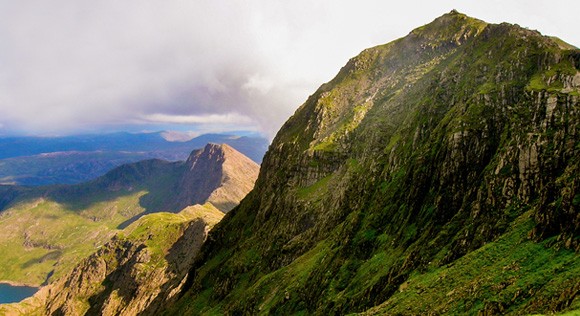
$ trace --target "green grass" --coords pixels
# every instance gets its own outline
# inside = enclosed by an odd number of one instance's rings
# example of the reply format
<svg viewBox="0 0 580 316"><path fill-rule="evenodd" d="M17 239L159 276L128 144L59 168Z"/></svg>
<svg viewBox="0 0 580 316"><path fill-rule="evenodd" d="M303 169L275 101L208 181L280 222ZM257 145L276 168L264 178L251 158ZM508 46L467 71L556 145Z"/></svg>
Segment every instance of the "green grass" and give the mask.
<svg viewBox="0 0 580 316"><path fill-rule="evenodd" d="M3 212L0 218L0 253L4 254L0 258L0 280L6 280L33 285L39 285L46 281L47 277L52 273L51 280L57 278L74 267L77 262L95 251L107 241L118 231L116 227L134 215L144 210L139 204L139 199L148 192L138 191L130 195L122 196L112 200L98 203L89 208L79 211L75 211L62 204L53 201L42 199L21 203Z"/></svg>
<svg viewBox="0 0 580 316"><path fill-rule="evenodd" d="M316 151L333 151L337 149L338 144L330 140L322 142L321 142L315 145L312 149Z"/></svg>
<svg viewBox="0 0 580 316"><path fill-rule="evenodd" d="M521 311L526 309L550 311L549 302L555 299L570 286L580 283L580 261L574 251L550 246L554 240L549 240L539 243L528 240L527 235L534 225L529 212L520 217L512 227L510 231L498 239L463 257L450 265L432 267L425 273L414 272L402 288L379 307L371 309L372 313L383 313L392 314L401 313L420 314L430 312L454 314L472 314L490 304L498 304L508 306L502 313ZM539 290L543 293L532 300L529 299L531 293ZM580 300L576 299L573 306L580 307Z"/></svg>
<svg viewBox="0 0 580 316"><path fill-rule="evenodd" d="M560 63L554 65L548 69L540 73L536 73L530 80L526 87L527 90L538 91L545 90L551 92L560 92L563 87L563 83L558 80L554 80L548 84L548 79L558 78L558 75L573 76L578 72L574 66L571 61L567 59L563 59ZM570 91L569 93L578 94L578 88L574 91Z"/></svg>
<svg viewBox="0 0 580 316"><path fill-rule="evenodd" d="M298 189L298 190L297 194L298 198L303 199L313 198L324 194L328 188L328 184L331 179L332 179L333 175L329 175L321 179L315 183L309 186Z"/></svg>

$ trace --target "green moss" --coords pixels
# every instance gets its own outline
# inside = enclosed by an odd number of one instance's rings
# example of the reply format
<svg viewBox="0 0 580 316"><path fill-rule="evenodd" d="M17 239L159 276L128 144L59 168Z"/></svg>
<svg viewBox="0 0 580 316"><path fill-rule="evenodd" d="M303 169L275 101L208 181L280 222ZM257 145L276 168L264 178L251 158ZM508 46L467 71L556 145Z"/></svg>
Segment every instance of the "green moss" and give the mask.
<svg viewBox="0 0 580 316"><path fill-rule="evenodd" d="M360 172L363 170L364 170L362 166L358 160L353 158L349 158L347 161L347 166L348 164L349 171L356 173L356 172Z"/></svg>
<svg viewBox="0 0 580 316"><path fill-rule="evenodd" d="M573 201L574 202L572 202L574 206L580 206L580 194L578 194L574 196Z"/></svg>
<svg viewBox="0 0 580 316"><path fill-rule="evenodd" d="M527 213L520 218L507 234L458 260L450 266L433 267L426 273L414 273L407 282L408 287L397 293L375 310L391 314L403 312L408 313L443 312L452 314L475 313L491 302L500 302L514 311L533 303L528 298L531 292L543 287L543 294L534 300L549 299L551 295L558 296L569 281L580 280L580 265L573 250L549 248L550 240L537 244L526 238L534 224ZM535 308L543 308L539 302Z"/></svg>
<svg viewBox="0 0 580 316"><path fill-rule="evenodd" d="M297 197L301 199L313 198L314 197L324 194L328 188L328 184L331 179L334 176L330 175L321 179L315 183L309 186L302 188L298 189L297 193Z"/></svg>
<svg viewBox="0 0 580 316"><path fill-rule="evenodd" d="M400 134L396 134L390 138L389 142L385 148L384 151L385 153L389 153L397 144L401 139L401 135Z"/></svg>
<svg viewBox="0 0 580 316"><path fill-rule="evenodd" d="M332 141L328 140L327 141L321 142L314 146L312 149L316 151L335 151L338 145Z"/></svg>
<svg viewBox="0 0 580 316"><path fill-rule="evenodd" d="M561 75L570 76L574 76L577 72L577 70L570 60L564 58L561 62L552 66L548 69L542 72L534 74L530 80L526 87L526 89L534 91L541 91L543 90L551 92L560 92L563 87L563 83L558 80L554 80ZM576 91L570 91L573 93L578 93L577 89ZM548 84L548 80L551 80L550 84Z"/></svg>

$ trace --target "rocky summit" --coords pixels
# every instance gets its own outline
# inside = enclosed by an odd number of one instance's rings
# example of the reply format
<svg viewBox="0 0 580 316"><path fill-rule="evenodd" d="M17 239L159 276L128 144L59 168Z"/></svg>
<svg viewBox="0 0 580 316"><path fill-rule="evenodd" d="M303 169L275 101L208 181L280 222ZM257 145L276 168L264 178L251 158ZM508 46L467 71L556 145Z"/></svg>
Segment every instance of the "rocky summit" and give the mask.
<svg viewBox="0 0 580 316"><path fill-rule="evenodd" d="M580 214L580 50L557 39L512 24L490 24L453 11L393 42L366 50L349 61L331 81L319 87L281 128L265 157L254 189L210 231L206 241L178 286L160 287L159 299L148 300L138 312L143 315L303 315L369 315L478 314L487 315L557 313L580 309L580 259ZM100 303L108 299L127 303L142 295L134 282L116 282L135 269L126 266L118 277L99 286L112 294L85 301L85 310L113 314L118 311ZM135 255L136 250L113 260L118 267L127 262L147 261L147 254ZM63 302L59 297L73 297L78 286L48 300L48 305ZM120 242L118 238L102 251L103 256ZM169 267L174 258L166 256Z"/></svg>

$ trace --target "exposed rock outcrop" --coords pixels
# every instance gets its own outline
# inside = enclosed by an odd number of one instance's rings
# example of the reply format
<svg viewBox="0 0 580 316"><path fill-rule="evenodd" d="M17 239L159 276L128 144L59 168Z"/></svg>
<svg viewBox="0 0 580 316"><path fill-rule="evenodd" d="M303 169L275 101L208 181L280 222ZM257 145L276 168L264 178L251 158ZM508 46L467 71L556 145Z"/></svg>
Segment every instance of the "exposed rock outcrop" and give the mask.
<svg viewBox="0 0 580 316"><path fill-rule="evenodd" d="M259 166L250 159L226 144L208 144L204 149L193 152L185 163L186 171L180 181L180 192L176 199L180 206L184 207L192 204L209 202L224 212L231 210L253 187L259 171Z"/></svg>
<svg viewBox="0 0 580 316"><path fill-rule="evenodd" d="M87 257L108 241L115 233L148 214L163 212L176 213L191 205L210 203L223 212L229 211L252 189L260 166L228 145L208 144L202 149L193 151L187 161L171 162L155 159L124 165L91 182L75 185L66 185L43 187L22 187L0 186L0 208L5 207L0 216L0 251L5 254L0 258L0 278L39 286L51 283L68 272L83 258Z"/></svg>

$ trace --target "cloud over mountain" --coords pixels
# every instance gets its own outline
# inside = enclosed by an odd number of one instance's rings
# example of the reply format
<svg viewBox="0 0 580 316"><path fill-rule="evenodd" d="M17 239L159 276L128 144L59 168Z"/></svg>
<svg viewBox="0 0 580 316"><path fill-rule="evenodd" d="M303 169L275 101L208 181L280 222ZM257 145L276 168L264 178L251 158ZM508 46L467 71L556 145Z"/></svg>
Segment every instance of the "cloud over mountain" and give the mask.
<svg viewBox="0 0 580 316"><path fill-rule="evenodd" d="M194 124L209 128L226 120L231 128L253 128L272 135L285 120L316 86L332 77L337 68L363 48L405 35L399 32L447 11L453 6L470 13L458 0L418 7L416 3L406 3L397 7L387 6L381 1L371 1L364 4L337 4L331 1L312 2L308 1L277 2L253 0L247 1L95 1L14 1L0 0L0 128L38 132L66 132L131 124ZM554 14L541 17L543 22L556 21ZM517 3L510 6L522 9L526 5ZM472 5L472 12L484 6ZM524 10L521 15L535 16Z"/></svg>

